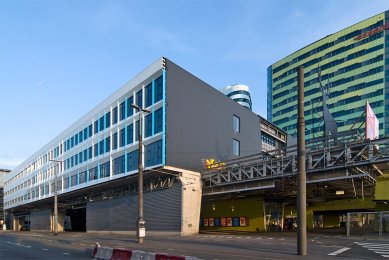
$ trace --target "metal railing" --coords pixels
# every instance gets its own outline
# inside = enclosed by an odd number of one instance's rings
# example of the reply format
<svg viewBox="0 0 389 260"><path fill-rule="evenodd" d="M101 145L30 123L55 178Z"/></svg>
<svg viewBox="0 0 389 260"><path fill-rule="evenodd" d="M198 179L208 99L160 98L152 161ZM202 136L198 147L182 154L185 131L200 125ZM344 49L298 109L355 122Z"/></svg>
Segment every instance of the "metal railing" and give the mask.
<svg viewBox="0 0 389 260"><path fill-rule="evenodd" d="M347 213L347 237L361 237L380 238L389 239L389 211L383 211L379 212L353 212Z"/></svg>

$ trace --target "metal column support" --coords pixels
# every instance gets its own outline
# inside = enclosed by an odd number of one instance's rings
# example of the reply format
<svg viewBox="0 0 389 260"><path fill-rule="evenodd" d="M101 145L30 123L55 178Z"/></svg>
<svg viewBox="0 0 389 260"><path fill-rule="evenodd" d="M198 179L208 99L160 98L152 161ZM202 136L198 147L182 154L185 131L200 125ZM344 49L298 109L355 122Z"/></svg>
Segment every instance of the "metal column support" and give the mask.
<svg viewBox="0 0 389 260"><path fill-rule="evenodd" d="M307 255L307 239L306 216L306 170L305 159L306 155L305 146L305 130L304 107L304 70L303 66L299 66L298 69L298 135L298 162L297 191L297 199L298 213L297 218L298 222L297 243L297 249L298 255L304 256Z"/></svg>

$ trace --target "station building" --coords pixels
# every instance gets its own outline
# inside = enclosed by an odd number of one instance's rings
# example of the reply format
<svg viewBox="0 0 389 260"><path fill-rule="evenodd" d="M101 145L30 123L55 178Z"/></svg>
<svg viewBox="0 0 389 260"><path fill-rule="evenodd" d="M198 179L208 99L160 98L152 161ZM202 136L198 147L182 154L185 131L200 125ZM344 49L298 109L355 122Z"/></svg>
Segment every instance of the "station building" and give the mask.
<svg viewBox="0 0 389 260"><path fill-rule="evenodd" d="M323 98L319 80L319 76L325 92L328 96L327 105L329 110L336 122L339 133L351 131L349 130L364 132L363 127L359 124L354 125L365 110L366 100L370 103L379 121L380 137L389 135L389 108L388 104L389 84L389 11L385 11L370 18L348 27L340 31L327 36L291 54L268 67L267 96L267 119L288 133L294 135L297 131L297 70L297 66L304 65L304 71L306 139L322 137L324 133L323 110L322 104Z"/></svg>
<svg viewBox="0 0 389 260"><path fill-rule="evenodd" d="M60 230L75 230L91 232L135 232L137 219L137 187L139 116L143 116L142 126L144 149L143 160L145 168L144 177L144 218L148 232L168 232L180 234L190 234L198 232L200 215L202 160L212 157L222 161L260 152L260 126L257 115L227 97L166 58L160 58L138 75L14 169L5 177L4 198L4 206L11 219L11 228L15 230L25 229L36 230L53 230L54 182L57 177ZM140 114L130 104L135 104L152 112Z"/></svg>

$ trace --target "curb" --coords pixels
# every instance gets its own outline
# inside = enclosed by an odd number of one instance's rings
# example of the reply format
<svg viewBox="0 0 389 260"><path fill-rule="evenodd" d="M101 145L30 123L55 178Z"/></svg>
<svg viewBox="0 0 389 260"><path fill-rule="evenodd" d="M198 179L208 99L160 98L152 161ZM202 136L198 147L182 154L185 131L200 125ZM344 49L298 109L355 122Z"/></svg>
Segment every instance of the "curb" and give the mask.
<svg viewBox="0 0 389 260"><path fill-rule="evenodd" d="M102 247L97 241L92 253L92 258L100 260L198 260L198 257L186 256L177 256L164 253L158 253L148 252L137 250L132 250L117 248Z"/></svg>

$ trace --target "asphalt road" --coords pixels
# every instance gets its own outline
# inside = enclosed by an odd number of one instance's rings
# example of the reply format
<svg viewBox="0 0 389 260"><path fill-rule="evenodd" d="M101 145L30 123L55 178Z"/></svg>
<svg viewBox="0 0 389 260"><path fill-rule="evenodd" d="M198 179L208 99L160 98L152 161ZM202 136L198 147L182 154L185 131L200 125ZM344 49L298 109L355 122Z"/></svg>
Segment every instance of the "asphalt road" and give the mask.
<svg viewBox="0 0 389 260"><path fill-rule="evenodd" d="M173 236L147 236L143 245L138 245L135 237L120 235L101 235L85 233L61 233L55 237L49 233L27 232L16 232L6 231L0 233L0 260L37 259L92 259L91 255L95 242L99 242L103 246L124 248L132 250L141 250L151 252L167 253L173 255L195 256L201 259L224 259L228 260L247 259L302 259L296 253L296 233L284 233L236 234L201 234L187 237ZM308 255L305 259L333 259L341 257L341 259L389 259L389 240L347 239L341 235L308 234Z"/></svg>

